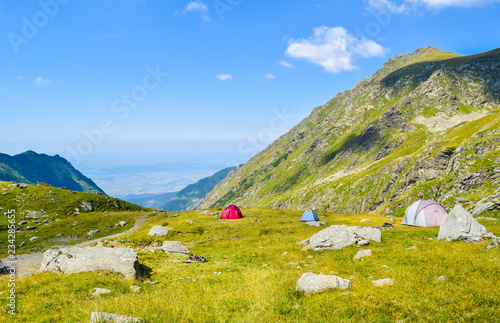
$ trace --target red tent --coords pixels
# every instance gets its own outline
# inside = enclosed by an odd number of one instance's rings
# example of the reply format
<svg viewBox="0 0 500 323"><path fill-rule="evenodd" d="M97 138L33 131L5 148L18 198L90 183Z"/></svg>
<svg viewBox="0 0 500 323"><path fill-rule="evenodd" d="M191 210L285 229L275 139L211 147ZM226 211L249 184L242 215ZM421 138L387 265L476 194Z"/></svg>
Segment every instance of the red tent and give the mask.
<svg viewBox="0 0 500 323"><path fill-rule="evenodd" d="M244 217L241 211L238 207L234 205L230 205L223 211L221 215L221 219L237 219L242 218Z"/></svg>

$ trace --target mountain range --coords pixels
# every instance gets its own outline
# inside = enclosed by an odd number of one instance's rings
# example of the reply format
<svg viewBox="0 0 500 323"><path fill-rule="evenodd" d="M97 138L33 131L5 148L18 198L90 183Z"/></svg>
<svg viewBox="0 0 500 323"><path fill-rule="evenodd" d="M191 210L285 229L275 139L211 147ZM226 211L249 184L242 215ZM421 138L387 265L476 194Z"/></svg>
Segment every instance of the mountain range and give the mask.
<svg viewBox="0 0 500 323"><path fill-rule="evenodd" d="M390 59L372 76L362 80L352 89L339 94L322 106L315 108L310 115L246 163L233 171L207 195L199 208L220 207L233 203L244 206L303 209L308 208L357 213L369 212L402 214L409 202L419 199L434 199L450 207L457 197L476 199L492 194L500 183L500 49L474 55L462 56L427 46L407 55L398 55Z"/></svg>
<svg viewBox="0 0 500 323"><path fill-rule="evenodd" d="M39 154L33 151L25 151L27 152L12 156L5 154L0 154L0 181L15 181L30 184L36 184L39 182L44 182L54 187L65 187L71 190L76 191L105 194L103 190L96 185L91 179L85 176L71 165L71 163L58 155L53 156L49 156L45 154Z"/></svg>
<svg viewBox="0 0 500 323"><path fill-rule="evenodd" d="M229 167L219 171L210 177L208 177L200 180L193 184L187 186L176 194L170 201L163 206L163 209L168 212L190 210L196 209L204 199L214 188L218 184L227 176L229 172L235 169L235 167Z"/></svg>

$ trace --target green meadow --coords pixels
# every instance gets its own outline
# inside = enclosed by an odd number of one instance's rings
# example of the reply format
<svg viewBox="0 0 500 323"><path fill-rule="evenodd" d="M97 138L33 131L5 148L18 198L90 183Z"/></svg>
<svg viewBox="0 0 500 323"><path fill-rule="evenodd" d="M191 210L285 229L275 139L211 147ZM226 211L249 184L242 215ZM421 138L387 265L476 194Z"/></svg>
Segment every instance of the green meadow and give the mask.
<svg viewBox="0 0 500 323"><path fill-rule="evenodd" d="M144 322L496 322L500 320L500 248L486 250L489 239L476 243L439 241L434 239L438 233L438 228L418 228L399 225L400 217L394 218L394 229L382 231L383 241L363 247L347 247L341 250L301 251L302 246L296 244L326 227L318 228L299 222L302 212L270 209L243 209L246 218L238 220L222 220L213 215L203 215L195 211L180 212L178 217L168 218L172 213L142 213L148 217L137 232L104 241L104 245L111 247L131 247L137 250L143 274L138 280L128 280L109 272L70 274L43 273L18 278L16 283L17 315L7 315L7 300L3 297L1 320L7 322L88 322L92 311L113 313L140 318ZM344 290L331 290L320 294L308 295L295 290L297 281L304 272L331 274L348 279L352 282L351 288ZM182 241L194 254L208 257L207 263L181 263L178 255L147 251L144 247L160 245L164 240ZM386 216L324 213L318 212L320 220L332 224L379 226L390 221ZM162 225L173 229L164 237L150 237L146 234L155 225ZM479 220L493 234L500 235L499 221ZM371 280L390 278L396 282L393 286L375 287ZM354 255L361 249L371 249L374 255L353 261ZM92 296L93 288L108 288L112 293ZM0 290L6 295L8 279L5 275L0 280ZM129 288L134 285L141 286L141 292L133 293ZM444 282L435 282L439 276L447 276ZM372 221L360 224L360 220L366 218Z"/></svg>

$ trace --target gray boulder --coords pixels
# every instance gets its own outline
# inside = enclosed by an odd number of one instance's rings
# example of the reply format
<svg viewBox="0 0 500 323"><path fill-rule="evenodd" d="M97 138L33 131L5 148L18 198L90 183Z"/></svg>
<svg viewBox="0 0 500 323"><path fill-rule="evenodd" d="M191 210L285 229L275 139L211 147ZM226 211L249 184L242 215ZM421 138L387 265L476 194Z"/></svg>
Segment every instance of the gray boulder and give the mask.
<svg viewBox="0 0 500 323"><path fill-rule="evenodd" d="M321 293L330 289L345 289L351 287L351 281L335 276L331 275L327 275L321 274L317 275L310 272L306 272L299 279L296 286L296 290L305 292L307 294Z"/></svg>
<svg viewBox="0 0 500 323"><path fill-rule="evenodd" d="M92 212L93 210L93 205L91 201L85 201L83 202L82 202L81 206L80 206L84 212Z"/></svg>
<svg viewBox="0 0 500 323"><path fill-rule="evenodd" d="M84 272L107 271L116 272L123 275L128 279L135 279L140 273L139 264L137 254L133 249L111 248L97 247L86 247L82 248L76 247L69 247L58 249L51 249L46 251L39 272L74 273Z"/></svg>
<svg viewBox="0 0 500 323"><path fill-rule="evenodd" d="M353 245L362 240L381 242L382 238L381 230L377 228L356 226L338 225L333 225L320 231L309 238L309 245L305 246L302 250L312 249L316 251L326 249L340 249L348 246Z"/></svg>
<svg viewBox="0 0 500 323"><path fill-rule="evenodd" d="M110 323L140 323L143 322L139 319L132 317L125 316L117 314L106 313L100 312L92 312L91 315L90 323L103 323L101 322Z"/></svg>
<svg viewBox="0 0 500 323"><path fill-rule="evenodd" d="M97 296L101 294L105 294L113 292L112 291L108 289L102 288L95 288L94 292L90 293L92 294L90 295Z"/></svg>
<svg viewBox="0 0 500 323"><path fill-rule="evenodd" d="M87 233L88 236L92 236L101 231L98 230L92 230Z"/></svg>
<svg viewBox="0 0 500 323"><path fill-rule="evenodd" d="M487 249L489 249L496 248L500 246L500 238L498 237L493 238L492 240L487 247Z"/></svg>
<svg viewBox="0 0 500 323"><path fill-rule="evenodd" d="M118 221L118 225L121 227L125 226L127 223L126 221L120 221L119 223Z"/></svg>
<svg viewBox="0 0 500 323"><path fill-rule="evenodd" d="M477 203L474 208L471 212L472 215L478 215L482 213L495 208L496 204L497 203L491 202L483 202L481 201Z"/></svg>
<svg viewBox="0 0 500 323"><path fill-rule="evenodd" d="M158 226L154 226L149 232L148 235L151 236L155 237L156 236L163 236L167 235L170 229L170 228L157 225Z"/></svg>
<svg viewBox="0 0 500 323"><path fill-rule="evenodd" d="M162 246L158 248L164 250L164 252L172 254L191 254L190 250L179 241L164 241Z"/></svg>
<svg viewBox="0 0 500 323"><path fill-rule="evenodd" d="M466 239L470 241L476 241L481 240L482 237L494 237L494 235L487 232L486 228L473 218L471 214L465 210L462 206L457 204L443 219L439 230L438 239L457 240L462 240Z"/></svg>

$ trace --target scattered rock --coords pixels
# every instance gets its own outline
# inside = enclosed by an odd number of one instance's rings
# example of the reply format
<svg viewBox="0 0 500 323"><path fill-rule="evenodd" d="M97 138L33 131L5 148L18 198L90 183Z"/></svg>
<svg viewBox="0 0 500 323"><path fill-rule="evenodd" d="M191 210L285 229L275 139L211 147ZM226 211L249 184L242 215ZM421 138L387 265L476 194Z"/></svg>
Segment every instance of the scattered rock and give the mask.
<svg viewBox="0 0 500 323"><path fill-rule="evenodd" d="M309 244L309 239L304 239L306 240L303 240L297 243L297 245L304 245Z"/></svg>
<svg viewBox="0 0 500 323"><path fill-rule="evenodd" d="M302 274L297 283L296 290L305 292L307 294L321 293L330 289L345 289L351 287L351 281L341 278L337 276L329 275L322 275L324 274L317 275L310 272L306 273Z"/></svg>
<svg viewBox="0 0 500 323"><path fill-rule="evenodd" d="M101 231L98 230L92 230L87 233L88 236L92 236Z"/></svg>
<svg viewBox="0 0 500 323"><path fill-rule="evenodd" d="M209 210L204 210L198 213L206 215L212 215L216 214L216 213Z"/></svg>
<svg viewBox="0 0 500 323"><path fill-rule="evenodd" d="M311 255L309 255L305 258L312 259L313 259L313 256Z"/></svg>
<svg viewBox="0 0 500 323"><path fill-rule="evenodd" d="M115 208L120 210L121 208L120 201L118 199L114 199L113 202L113 204Z"/></svg>
<svg viewBox="0 0 500 323"><path fill-rule="evenodd" d="M34 236L30 238L29 241L33 242L34 241L39 238L38 236Z"/></svg>
<svg viewBox="0 0 500 323"><path fill-rule="evenodd" d="M366 240L378 242L382 242L382 237L380 229L371 227L352 226L342 225L333 225L320 231L309 238L309 245L305 246L302 250L314 249L315 251L327 249L340 249L354 244L361 240Z"/></svg>
<svg viewBox="0 0 500 323"><path fill-rule="evenodd" d="M115 248L93 247L86 247L82 248L76 247L67 247L65 248L48 250L44 253L44 257L39 272L45 272L47 271L59 273L75 273L84 272L107 271L115 272L123 274L128 279L135 279L140 273L137 253L132 249Z"/></svg>
<svg viewBox="0 0 500 323"><path fill-rule="evenodd" d="M130 288L133 293L135 293L140 292L141 288L142 287L138 286L134 285L135 286L131 286Z"/></svg>
<svg viewBox="0 0 500 323"><path fill-rule="evenodd" d="M121 227L125 226L126 224L127 226L127 222L125 221L121 221L117 223L119 224L118 225Z"/></svg>
<svg viewBox="0 0 500 323"><path fill-rule="evenodd" d="M489 249L496 248L500 246L500 237L496 237L492 239L492 240L487 247L487 249Z"/></svg>
<svg viewBox="0 0 500 323"><path fill-rule="evenodd" d="M250 222L256 223L260 223L263 221L261 220L255 220Z"/></svg>
<svg viewBox="0 0 500 323"><path fill-rule="evenodd" d="M93 205L91 201L85 201L83 202L82 202L81 206L80 206L84 212L92 212L93 210Z"/></svg>
<svg viewBox="0 0 500 323"><path fill-rule="evenodd" d="M361 223L370 222L370 219L363 219L359 222Z"/></svg>
<svg viewBox="0 0 500 323"><path fill-rule="evenodd" d="M24 229L28 230L34 230L37 228L34 226L29 226Z"/></svg>
<svg viewBox="0 0 500 323"><path fill-rule="evenodd" d="M434 282L434 283L438 283L446 281L447 277L445 276L440 276L438 277L437 277L435 281Z"/></svg>
<svg viewBox="0 0 500 323"><path fill-rule="evenodd" d="M180 258L182 262L187 263L204 262L208 262L208 259L206 257L202 256L193 255L184 260L181 259L183 258Z"/></svg>
<svg viewBox="0 0 500 323"><path fill-rule="evenodd" d="M377 227L383 230L394 229L394 226L390 223L385 223L383 224L379 227Z"/></svg>
<svg viewBox="0 0 500 323"><path fill-rule="evenodd" d="M19 221L19 225L23 225L28 224L28 222L24 220L20 222Z"/></svg>
<svg viewBox="0 0 500 323"><path fill-rule="evenodd" d="M354 257L353 261L354 260L364 257L373 255L372 254L372 251L369 249L365 249L367 250L362 250L358 251Z"/></svg>
<svg viewBox="0 0 500 323"><path fill-rule="evenodd" d="M381 268L388 268L390 267L386 265L382 265Z"/></svg>
<svg viewBox="0 0 500 323"><path fill-rule="evenodd" d="M462 206L457 204L443 219L439 230L438 239L457 240L462 240L466 239L470 241L476 241L481 240L482 237L489 237L494 238L493 234L487 232L486 228L475 219Z"/></svg>
<svg viewBox="0 0 500 323"><path fill-rule="evenodd" d="M101 295L99 294L111 293L111 290L103 288L95 288L95 291L91 293L91 295L96 296Z"/></svg>
<svg viewBox="0 0 500 323"><path fill-rule="evenodd" d="M23 183L19 183L17 186L22 189L28 188L28 184Z"/></svg>
<svg viewBox="0 0 500 323"><path fill-rule="evenodd" d="M187 220L186 223L187 224L194 224L196 223L191 220Z"/></svg>
<svg viewBox="0 0 500 323"><path fill-rule="evenodd" d="M143 322L139 319L135 318L117 314L106 313L100 312L92 312L91 315L90 323L100 323L104 322L109 323L141 323Z"/></svg>
<svg viewBox="0 0 500 323"><path fill-rule="evenodd" d="M389 285L393 285L395 283L394 280L387 278L385 279L374 280L373 279L372 284L378 287Z"/></svg>
<svg viewBox="0 0 500 323"><path fill-rule="evenodd" d="M415 250L419 249L415 246L411 246L413 247L406 248L405 250Z"/></svg>
<svg viewBox="0 0 500 323"><path fill-rule="evenodd" d="M455 202L460 203L471 203L471 201L467 199L459 197L456 197L454 198Z"/></svg>
<svg viewBox="0 0 500 323"><path fill-rule="evenodd" d="M287 250L286 252L285 250L282 254L282 256L284 256L288 254Z"/></svg>
<svg viewBox="0 0 500 323"><path fill-rule="evenodd" d="M154 226L149 232L148 235L151 236L155 237L156 236L166 236L171 228L161 226L157 225L158 226Z"/></svg>
<svg viewBox="0 0 500 323"><path fill-rule="evenodd" d="M370 244L370 241L366 240L361 240L357 242L358 246L365 246Z"/></svg>
<svg viewBox="0 0 500 323"><path fill-rule="evenodd" d="M162 249L164 252L172 254L187 254L191 253L190 250L179 241L164 241L162 246L157 249Z"/></svg>

